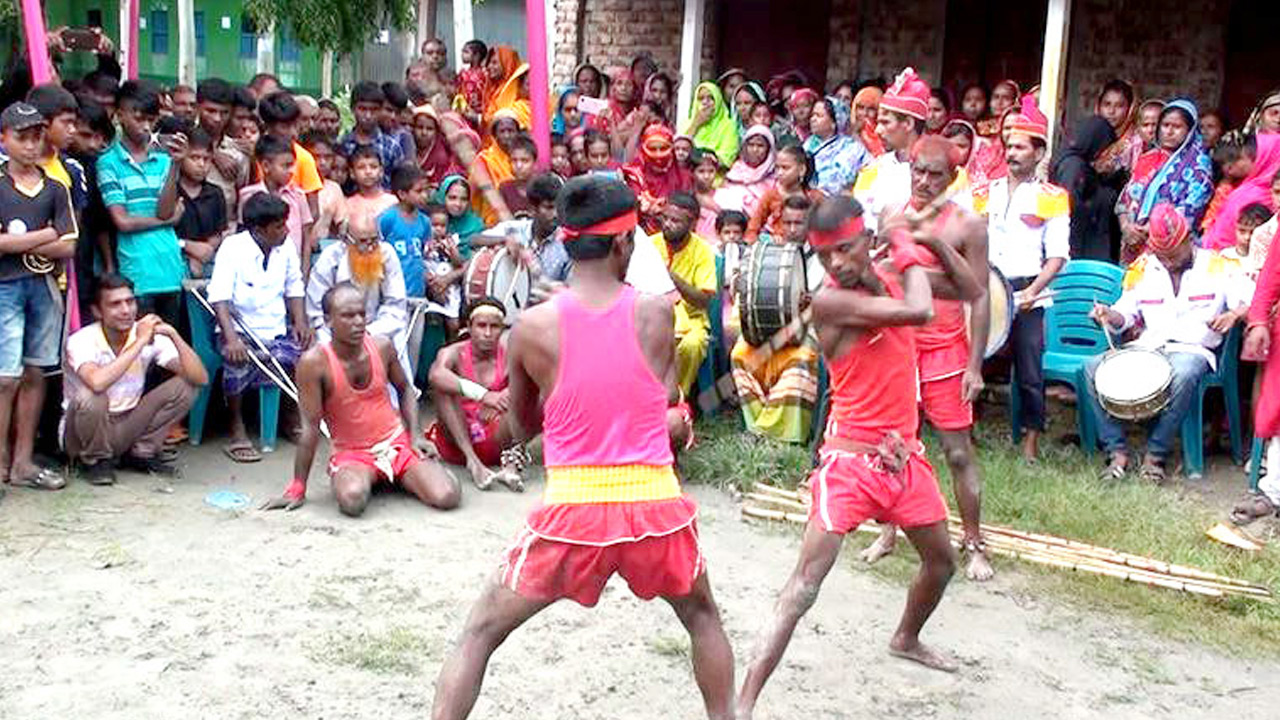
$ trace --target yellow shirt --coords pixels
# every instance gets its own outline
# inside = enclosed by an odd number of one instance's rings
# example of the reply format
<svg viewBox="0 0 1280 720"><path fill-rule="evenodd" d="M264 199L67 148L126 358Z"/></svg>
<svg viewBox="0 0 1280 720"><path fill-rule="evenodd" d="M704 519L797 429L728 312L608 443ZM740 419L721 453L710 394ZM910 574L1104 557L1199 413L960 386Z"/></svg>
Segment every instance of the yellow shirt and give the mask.
<svg viewBox="0 0 1280 720"><path fill-rule="evenodd" d="M58 155L55 153L40 163L40 167L44 170L46 176L56 181L70 190L72 182L69 174Z"/></svg>
<svg viewBox="0 0 1280 720"><path fill-rule="evenodd" d="M705 240L692 231L684 247L672 255L662 232L650 237L664 262L669 269L686 283L703 292L714 293L716 289L715 251ZM682 298L675 307L675 331L678 336L686 333L696 325L706 331L711 326L707 310L695 307Z"/></svg>

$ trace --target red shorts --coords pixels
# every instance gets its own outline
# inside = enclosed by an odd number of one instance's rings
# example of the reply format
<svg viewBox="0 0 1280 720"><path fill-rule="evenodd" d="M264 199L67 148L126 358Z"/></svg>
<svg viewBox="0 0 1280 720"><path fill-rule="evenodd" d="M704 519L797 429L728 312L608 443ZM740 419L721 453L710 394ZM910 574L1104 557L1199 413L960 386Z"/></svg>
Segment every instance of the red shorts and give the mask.
<svg viewBox="0 0 1280 720"><path fill-rule="evenodd" d="M502 416L495 416L488 424L484 425L479 439L473 438L472 443L473 448L480 460L487 466L496 466L500 464L502 447L497 438ZM429 426L424 433L427 439L433 442L439 453L442 460L452 465L465 465L466 458L461 449L456 445L445 427L438 421Z"/></svg>
<svg viewBox="0 0 1280 720"><path fill-rule="evenodd" d="M940 379L920 382L921 402L926 420L936 429L946 431L965 430L973 426L973 405L962 398L963 371Z"/></svg>
<svg viewBox="0 0 1280 720"><path fill-rule="evenodd" d="M335 452L330 458L328 467L330 476L334 475L344 466L353 465L374 468L382 481L393 482L401 478L405 472L422 460L413 447L409 432L405 431L390 442L390 451L385 455L381 455L371 450L345 450Z"/></svg>
<svg viewBox="0 0 1280 720"><path fill-rule="evenodd" d="M828 532L843 534L850 532L869 519L890 523L905 528L928 526L948 518L946 503L939 489L933 469L921 450L910 455L906 467L896 475L884 470L877 457L868 454L823 450L820 465L809 477L812 494L810 521Z"/></svg>
<svg viewBox="0 0 1280 720"><path fill-rule="evenodd" d="M695 521L670 534L603 545L584 545L546 539L525 528L505 556L501 572L503 585L525 598L550 602L567 598L587 607L596 605L605 586L615 573L623 577L634 594L644 600L660 597L678 598L688 596L705 569Z"/></svg>

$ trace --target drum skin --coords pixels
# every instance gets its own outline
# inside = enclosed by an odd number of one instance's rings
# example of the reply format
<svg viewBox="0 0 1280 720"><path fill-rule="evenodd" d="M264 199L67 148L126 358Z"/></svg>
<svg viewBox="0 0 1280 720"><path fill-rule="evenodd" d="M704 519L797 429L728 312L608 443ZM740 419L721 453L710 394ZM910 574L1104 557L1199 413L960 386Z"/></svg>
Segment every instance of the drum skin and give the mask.
<svg viewBox="0 0 1280 720"><path fill-rule="evenodd" d="M1100 404L1107 413L1121 420L1138 421L1149 419L1160 413L1170 403L1170 392L1173 376L1172 366L1162 353L1150 349L1130 347L1109 351L1098 366L1094 376L1095 388Z"/></svg>
<svg viewBox="0 0 1280 720"><path fill-rule="evenodd" d="M801 297L806 289L806 277L804 260L799 246L790 244L782 245L758 241L744 253L736 300L741 316L742 333L748 344L758 347L768 343L771 337L799 316Z"/></svg>
<svg viewBox="0 0 1280 720"><path fill-rule="evenodd" d="M509 327L515 320L520 311L529 305L529 297L532 281L529 269L511 258L504 247L495 246L478 250L468 265L464 278L464 295L467 303L488 296L494 297L506 306L506 323Z"/></svg>
<svg viewBox="0 0 1280 720"><path fill-rule="evenodd" d="M1007 342L1012 326L1015 313L1012 287L999 270L992 265L989 272L988 285L988 298L990 309L990 320L984 358L989 359L998 353ZM971 310L966 304L966 325L971 338Z"/></svg>

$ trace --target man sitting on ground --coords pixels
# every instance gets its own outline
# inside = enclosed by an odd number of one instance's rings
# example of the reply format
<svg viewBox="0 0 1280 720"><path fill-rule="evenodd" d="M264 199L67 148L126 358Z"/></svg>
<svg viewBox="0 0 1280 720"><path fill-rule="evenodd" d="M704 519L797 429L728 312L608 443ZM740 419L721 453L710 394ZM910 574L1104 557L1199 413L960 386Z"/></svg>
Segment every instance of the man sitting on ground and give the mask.
<svg viewBox="0 0 1280 720"><path fill-rule="evenodd" d="M172 327L155 315L137 318L137 303L130 280L112 273L98 280L93 312L98 321L84 327L69 337L66 345L64 442L68 455L82 466L86 480L93 485L109 485L115 483L115 467L169 475L177 471L161 450L169 427L187 413L194 401L198 387L208 383L208 373L197 355ZM149 392L143 393L147 372L153 363L175 374Z"/></svg>
<svg viewBox="0 0 1280 720"><path fill-rule="evenodd" d="M677 339L677 381L682 394L688 395L707 352L710 337L708 308L716 290L715 250L701 237L692 231L700 210L697 200L689 193L675 193L668 200L662 214L662 232L652 237L653 244L659 251L680 297L675 307L675 331Z"/></svg>
<svg viewBox="0 0 1280 720"><path fill-rule="evenodd" d="M515 491L522 492L524 488L521 472L528 459L523 446L514 446L510 423L506 352L505 306L495 298L487 297L472 302L465 315L469 337L440 350L431 369L429 379L434 390L439 418L427 431L427 437L433 441L441 459L452 464L465 464L477 488L487 491L495 480ZM503 470L494 474L488 468L500 464Z"/></svg>
<svg viewBox="0 0 1280 720"><path fill-rule="evenodd" d="M247 197L241 214L245 230L225 239L217 252L213 275L208 286L208 299L216 311L221 351L225 360L223 386L231 416L231 439L224 451L235 462L258 462L262 456L249 439L243 420L242 397L246 391L272 382L260 368L259 363L273 370L277 362L290 375L303 349L310 345L314 333L306 321L303 299L304 293L300 263L295 246L287 241L288 204L264 192ZM286 312L292 326L286 326Z"/></svg>
<svg viewBox="0 0 1280 720"><path fill-rule="evenodd" d="M367 329L370 334L390 340L402 365L409 377L413 376L409 363L407 348L408 325L407 302L403 273L396 251L389 243L380 241L376 223L363 218L352 222L342 243L333 243L322 252L312 268L306 286L305 310L310 324L321 343L331 340L322 307L323 298L330 289L344 282L350 282L364 293Z"/></svg>
<svg viewBox="0 0 1280 720"><path fill-rule="evenodd" d="M429 443L419 435L417 403L401 402L398 412L392 404L387 387L389 381L401 398L411 396L411 384L397 361L390 340L367 333L364 292L350 282L342 282L327 291L321 303L332 339L306 352L298 363L297 383L303 423L294 461L294 477L281 497L268 501L262 509L296 509L305 502L307 483L316 452L322 421L328 424L333 448L328 467L334 496L342 513L355 518L364 512L373 486L378 483L398 483L428 506L447 510L458 506L461 497L459 487L447 471L435 461L422 459L421 453L429 449Z"/></svg>
<svg viewBox="0 0 1280 720"><path fill-rule="evenodd" d="M1162 351L1173 367L1168 406L1155 417L1140 475L1142 479L1163 485L1167 472L1166 462L1201 379L1216 363L1215 349L1239 316L1227 309L1242 305L1236 294L1248 291L1246 283L1233 282L1224 264L1212 262L1215 254L1192 245L1189 222L1171 205L1163 203L1153 208L1148 225L1147 253L1136 260L1130 268L1124 292L1112 307L1096 305L1091 316L1109 332L1122 333L1141 321L1144 329L1132 346ZM1109 462L1103 476L1114 481L1123 478L1130 466L1124 426L1101 407L1094 377L1105 355L1097 355L1085 363L1089 406L1098 424L1100 440Z"/></svg>

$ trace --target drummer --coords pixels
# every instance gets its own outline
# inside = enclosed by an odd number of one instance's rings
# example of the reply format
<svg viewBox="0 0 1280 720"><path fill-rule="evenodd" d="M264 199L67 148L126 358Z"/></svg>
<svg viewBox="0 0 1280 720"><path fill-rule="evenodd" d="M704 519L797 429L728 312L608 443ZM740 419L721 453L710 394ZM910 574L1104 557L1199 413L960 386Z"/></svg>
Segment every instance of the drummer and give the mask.
<svg viewBox="0 0 1280 720"><path fill-rule="evenodd" d="M650 238L666 266L668 274L679 295L675 310L677 382L683 395L688 396L708 348L710 323L708 309L716 290L715 251L707 241L693 231L694 223L701 211L698 201L689 193L674 193L669 197L662 213L662 231Z"/></svg>
<svg viewBox="0 0 1280 720"><path fill-rule="evenodd" d="M1096 305L1091 316L1111 333L1122 333L1141 322L1144 330L1130 346L1161 351L1173 369L1168 405L1156 416L1148 438L1147 450L1139 474L1142 479L1163 484L1168 474L1167 461L1184 418L1194 400L1200 379L1217 365L1214 350L1222 341L1224 335L1241 316L1233 310L1243 306L1244 283L1235 283L1224 264L1212 262L1213 253L1193 246L1189 223L1170 203L1157 204L1150 216L1147 252L1132 264L1125 290L1113 306ZM1099 427L1099 438L1108 462L1102 477L1119 481L1130 469L1124 425L1104 411L1097 397L1107 389L1095 386L1095 375L1106 354L1093 357L1085 364L1089 405Z"/></svg>
<svg viewBox="0 0 1280 720"><path fill-rule="evenodd" d="M391 244L379 239L379 229L372 217L353 218L341 243L332 243L322 251L313 266L306 284L305 307L308 320L321 343L331 340L323 309L323 298L329 289L345 281L350 281L365 294L366 330L369 334L390 339L408 378L414 377L407 352L408 316L405 281L397 252Z"/></svg>
<svg viewBox="0 0 1280 720"><path fill-rule="evenodd" d="M818 354L816 343L806 327L795 339L772 353L761 353L759 348L748 343L745 336L738 339L731 354L734 383L740 400L745 424L750 432L793 443L806 443L809 438L817 398ZM760 241L794 245L801 248L805 246L812 203L808 197L800 195L787 198L784 203L780 223L782 235L777 237L762 235ZM806 308L809 296L804 287L805 277L791 278L796 292L803 292L801 306ZM753 299L744 297L738 308L740 312L749 312L748 305Z"/></svg>
<svg viewBox="0 0 1280 720"><path fill-rule="evenodd" d="M532 271L536 279L559 283L567 281L570 260L558 233L555 202L564 181L553 172L533 177L528 184L526 194L532 211L531 215L501 222L472 238L472 248L478 248L505 244L509 252L518 255Z"/></svg>
<svg viewBox="0 0 1280 720"><path fill-rule="evenodd" d="M522 445L515 444L509 414L509 398L506 355L507 351L506 306L496 298L486 297L470 302L463 313L468 333L466 338L443 348L437 355L429 376L439 419L426 430L426 437L434 443L442 461L457 465L465 465L476 487L487 491L495 480L515 491L522 492L524 488L522 472L529 459ZM502 465L496 473L489 468Z"/></svg>

